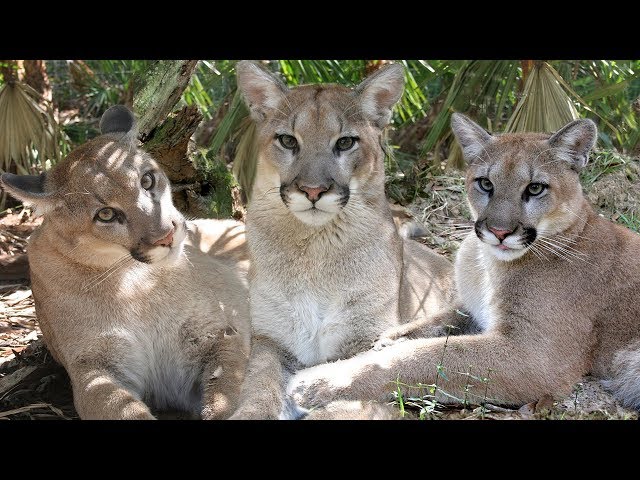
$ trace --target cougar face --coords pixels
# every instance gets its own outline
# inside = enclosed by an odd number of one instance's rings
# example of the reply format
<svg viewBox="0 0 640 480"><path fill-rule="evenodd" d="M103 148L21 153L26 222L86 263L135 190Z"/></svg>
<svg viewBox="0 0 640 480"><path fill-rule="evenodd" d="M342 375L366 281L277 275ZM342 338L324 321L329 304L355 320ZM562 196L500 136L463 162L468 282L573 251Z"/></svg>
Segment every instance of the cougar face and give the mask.
<svg viewBox="0 0 640 480"><path fill-rule="evenodd" d="M533 133L507 134L492 136L463 115L453 114L452 127L463 148L468 165L466 180L468 199L475 222L475 231L478 238L488 246L490 252L497 258L503 260L513 260L520 257L531 247L537 244L544 248L546 242L562 242L551 237L565 230L577 220L582 193L577 177L578 171L586 162L588 152L595 142L596 128L591 120L579 120L569 124L553 135Z"/></svg>
<svg viewBox="0 0 640 480"><path fill-rule="evenodd" d="M50 171L39 176L22 176L7 174L2 176L2 184L13 196L36 206L36 211L45 215L45 221L54 227L64 247L66 256L80 263L97 266L110 266L117 262L132 258L139 262L154 264L174 261L181 255L186 234L185 220L172 204L169 181L157 163L147 154L135 146L135 135L118 128L131 112L115 109L103 117L101 125L104 134L75 149L61 162ZM56 215L47 215L54 210Z"/></svg>
<svg viewBox="0 0 640 480"><path fill-rule="evenodd" d="M389 121L392 106L402 93L403 75L401 66L397 65L367 79L353 90L339 85L305 85L289 89L273 76L251 62L240 62L237 66L239 85L258 125L260 160L272 166L271 193L279 194L282 201L297 219L308 225L320 227L333 219L356 196L366 197L368 189L378 188L384 179L381 150L381 130Z"/></svg>
<svg viewBox="0 0 640 480"><path fill-rule="evenodd" d="M186 232L183 216L173 207L169 181L158 165L150 156L108 136L102 136L71 153L66 161L66 179L56 171L52 179L58 186L58 196L64 200L58 207L65 215L64 231L75 231L79 242L89 243L107 259L114 260L128 254L136 260L145 263L156 263L175 260L180 255Z"/></svg>

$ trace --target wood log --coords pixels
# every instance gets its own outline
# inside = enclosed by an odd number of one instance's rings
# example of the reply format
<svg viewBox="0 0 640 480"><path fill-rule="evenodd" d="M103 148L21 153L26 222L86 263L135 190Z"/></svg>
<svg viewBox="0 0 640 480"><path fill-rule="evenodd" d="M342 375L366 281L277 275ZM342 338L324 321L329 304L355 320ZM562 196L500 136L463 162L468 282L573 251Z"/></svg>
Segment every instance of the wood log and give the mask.
<svg viewBox="0 0 640 480"><path fill-rule="evenodd" d="M16 255L0 255L0 282L13 281L19 281L30 280L29 269L28 258L26 254L20 254Z"/></svg>

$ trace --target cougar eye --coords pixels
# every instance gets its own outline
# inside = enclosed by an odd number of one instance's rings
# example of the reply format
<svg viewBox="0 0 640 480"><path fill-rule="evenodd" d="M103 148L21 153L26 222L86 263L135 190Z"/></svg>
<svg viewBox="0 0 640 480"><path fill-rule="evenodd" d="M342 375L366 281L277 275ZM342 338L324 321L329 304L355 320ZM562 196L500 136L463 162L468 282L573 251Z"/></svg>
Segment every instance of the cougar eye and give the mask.
<svg viewBox="0 0 640 480"><path fill-rule="evenodd" d="M155 179L154 175L150 172L149 172L145 174L144 174L141 179L141 185L143 189L148 190L152 189L155 185Z"/></svg>
<svg viewBox="0 0 640 480"><path fill-rule="evenodd" d="M95 219L100 221L103 222L107 223L111 222L116 219L116 212L114 209L110 208L101 208L96 214Z"/></svg>
<svg viewBox="0 0 640 480"><path fill-rule="evenodd" d="M481 190L488 193L493 191L493 186L492 182L487 178L483 177L476 180L478 185Z"/></svg>
<svg viewBox="0 0 640 480"><path fill-rule="evenodd" d="M547 187L547 185L540 183L532 183L527 186L527 193L532 196L536 196L542 194L540 193L544 192Z"/></svg>
<svg viewBox="0 0 640 480"><path fill-rule="evenodd" d="M291 150L297 148L298 144L297 139L293 136L285 134L282 134L277 137L281 145L285 148Z"/></svg>
<svg viewBox="0 0 640 480"><path fill-rule="evenodd" d="M354 146L357 139L353 137L342 137L337 140L336 145L337 150L341 151L345 151L350 149Z"/></svg>

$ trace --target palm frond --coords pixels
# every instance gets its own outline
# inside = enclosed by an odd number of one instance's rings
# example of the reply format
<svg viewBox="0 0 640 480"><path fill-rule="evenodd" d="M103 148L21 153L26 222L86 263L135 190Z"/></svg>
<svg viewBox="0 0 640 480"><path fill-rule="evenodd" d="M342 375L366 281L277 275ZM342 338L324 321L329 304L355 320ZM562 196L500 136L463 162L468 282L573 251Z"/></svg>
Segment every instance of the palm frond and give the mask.
<svg viewBox="0 0 640 480"><path fill-rule="evenodd" d="M36 161L42 169L46 161L53 162L59 160L58 139L58 128L51 109L40 104L42 100L37 92L26 84L17 82L4 84L0 89L0 171L10 171L13 163L18 173L26 174L35 173Z"/></svg>
<svg viewBox="0 0 640 480"><path fill-rule="evenodd" d="M527 77L520 100L516 106L506 126L506 132L552 132L559 129L571 121L577 119L579 115L572 101L557 79L555 70L547 62L537 62Z"/></svg>

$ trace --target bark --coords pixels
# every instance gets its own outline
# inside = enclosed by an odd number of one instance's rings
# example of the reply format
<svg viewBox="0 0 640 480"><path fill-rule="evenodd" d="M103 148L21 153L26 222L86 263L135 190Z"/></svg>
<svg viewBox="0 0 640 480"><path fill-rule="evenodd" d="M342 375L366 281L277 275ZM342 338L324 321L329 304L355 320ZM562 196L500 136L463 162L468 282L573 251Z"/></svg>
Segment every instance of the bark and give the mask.
<svg viewBox="0 0 640 480"><path fill-rule="evenodd" d="M198 180L198 173L187 155L188 151L188 144L191 136L195 131L203 117L196 106L188 106L179 111L169 114L168 118L153 130L144 143L144 149L150 153L161 165L172 183L177 184L192 183Z"/></svg>
<svg viewBox="0 0 640 480"><path fill-rule="evenodd" d="M51 102L52 98L52 91L47 72L44 60L24 60L23 64L24 68L24 77L23 81L39 93L46 102Z"/></svg>
<svg viewBox="0 0 640 480"><path fill-rule="evenodd" d="M184 213L193 216L206 216L206 209L199 196L204 180L194 166L189 157L189 145L191 137L202 120L202 116L196 106L186 107L178 111L171 113L186 87L197 64L196 60L155 61L149 69L133 79L131 83L133 94L133 109L138 119L139 138L143 143L143 148L150 153L163 168L172 183L174 205Z"/></svg>
<svg viewBox="0 0 640 480"><path fill-rule="evenodd" d="M188 84L197 64L197 60L161 60L153 63L147 71L134 79L134 89L133 108L138 117L139 139L145 142L155 127L167 118Z"/></svg>

